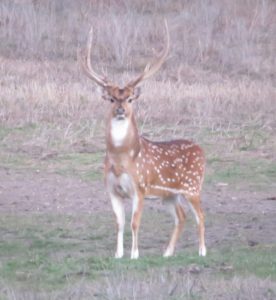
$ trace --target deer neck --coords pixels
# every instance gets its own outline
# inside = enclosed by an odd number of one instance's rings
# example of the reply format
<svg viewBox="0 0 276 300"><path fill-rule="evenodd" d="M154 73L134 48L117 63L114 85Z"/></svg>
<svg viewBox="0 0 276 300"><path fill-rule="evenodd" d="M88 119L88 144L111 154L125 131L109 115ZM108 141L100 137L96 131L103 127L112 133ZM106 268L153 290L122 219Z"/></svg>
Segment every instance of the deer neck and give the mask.
<svg viewBox="0 0 276 300"><path fill-rule="evenodd" d="M133 160L138 154L140 150L140 138L138 132L137 125L134 116L132 116L123 120L118 120L115 118L110 118L108 123L106 136L107 150L107 154L115 160L115 163L121 164L123 160L127 162Z"/></svg>

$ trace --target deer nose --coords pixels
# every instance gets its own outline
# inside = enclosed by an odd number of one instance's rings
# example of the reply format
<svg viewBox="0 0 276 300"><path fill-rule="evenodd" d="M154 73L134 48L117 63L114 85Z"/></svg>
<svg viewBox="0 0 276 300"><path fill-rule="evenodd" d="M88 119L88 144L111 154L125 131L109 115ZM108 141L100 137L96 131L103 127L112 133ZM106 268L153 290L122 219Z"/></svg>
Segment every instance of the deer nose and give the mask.
<svg viewBox="0 0 276 300"><path fill-rule="evenodd" d="M119 106L116 110L116 114L119 115L123 115L125 113L125 109L124 108L120 106L120 108Z"/></svg>

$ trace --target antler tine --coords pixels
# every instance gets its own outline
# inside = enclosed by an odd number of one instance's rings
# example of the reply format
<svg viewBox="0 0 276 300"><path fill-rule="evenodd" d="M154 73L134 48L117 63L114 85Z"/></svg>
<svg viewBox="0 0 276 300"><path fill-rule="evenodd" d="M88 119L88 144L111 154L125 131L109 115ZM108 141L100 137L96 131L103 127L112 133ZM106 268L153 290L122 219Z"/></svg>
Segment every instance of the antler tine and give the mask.
<svg viewBox="0 0 276 300"><path fill-rule="evenodd" d="M166 46L153 63L148 63L145 68L143 72L135 79L129 82L128 85L129 86L135 87L137 85L142 81L148 78L157 72L160 68L164 62L168 54L169 50L170 43L170 39L167 21L165 19L164 24L165 22L166 38Z"/></svg>
<svg viewBox="0 0 276 300"><path fill-rule="evenodd" d="M81 53L84 52L80 50L78 53L78 58L84 71L87 76L98 84L103 87L107 87L109 84L108 80L102 76L96 73L93 69L91 63L91 52L93 37L93 28L91 27L88 38L87 43L87 47L86 52L85 54Z"/></svg>

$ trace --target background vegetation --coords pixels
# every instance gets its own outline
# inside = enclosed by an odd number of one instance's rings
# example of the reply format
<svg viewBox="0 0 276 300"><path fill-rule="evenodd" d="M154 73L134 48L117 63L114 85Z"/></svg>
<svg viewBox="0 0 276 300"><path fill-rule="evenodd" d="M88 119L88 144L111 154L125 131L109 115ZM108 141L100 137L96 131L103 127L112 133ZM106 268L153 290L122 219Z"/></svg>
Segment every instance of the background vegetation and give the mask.
<svg viewBox="0 0 276 300"><path fill-rule="evenodd" d="M276 78L276 3L272 0L211 0L134 1L90 0L2 0L0 4L0 169L20 174L44 173L46 177L54 174L99 185L101 181L102 161L104 154L104 117L109 105L102 100L96 86L82 74L76 59L77 50L85 45L89 27L93 26L95 34L92 60L96 70L121 85L134 76L162 49L164 33L163 19L167 18L171 39L170 56L159 74L143 83L141 97L135 105L141 133L155 140L184 137L197 141L205 150L208 161L206 188L210 197L215 197L215 187L229 187L228 194L234 191L264 193L273 199L276 189ZM204 261L195 256L196 236L192 236L192 242L177 256L169 260L159 258L153 245L154 227L167 233L167 221L162 226L150 211L144 215L145 231L151 233L145 240L144 249L154 249L138 262L125 261L117 262L110 258L115 243L110 210L106 208L100 216L92 210L92 215L50 212L24 213L13 210L2 210L0 217L0 299L11 299L243 299L273 299L275 295L275 237L259 238L259 246L253 250L249 245L244 246L239 235L229 241L222 238L226 233L219 228L228 226L230 222L258 223L267 218L272 229L275 206L271 201L271 214L256 222L261 211L232 214L235 207L230 205L228 218L221 218L219 209L209 213L214 221L207 224L209 232L216 231L222 240ZM92 197L97 199L104 192L96 190ZM1 183L0 203L6 187ZM194 226L183 240L194 231ZM38 200L44 201L43 193Z"/></svg>

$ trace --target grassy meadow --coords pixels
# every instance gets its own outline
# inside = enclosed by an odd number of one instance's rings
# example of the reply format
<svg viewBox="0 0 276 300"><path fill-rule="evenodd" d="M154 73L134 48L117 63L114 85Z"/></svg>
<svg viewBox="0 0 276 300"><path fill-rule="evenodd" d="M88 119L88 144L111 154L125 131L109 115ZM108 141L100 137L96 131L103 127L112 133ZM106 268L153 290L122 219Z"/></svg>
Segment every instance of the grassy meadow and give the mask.
<svg viewBox="0 0 276 300"><path fill-rule="evenodd" d="M92 0L1 0L0 8L0 299L230 299L275 299L276 295L276 99L276 2L272 0L211 0L134 1ZM204 148L207 159L207 168L202 201L206 216L206 237L208 253L206 258L197 257L197 229L191 213L187 209L187 223L174 257L164 260L162 253L173 227L173 221L163 210L160 201L146 201L140 233L140 260L130 261L131 233L129 226L131 202L126 204L128 213L125 237L126 256L121 260L114 260L115 242L115 225L110 203L103 185L103 162L105 150L105 116L110 104L102 100L98 87L84 76L77 61L77 50L84 47L90 27L94 28L94 38L92 62L97 71L121 86L142 71L144 67L162 48L164 41L164 18L168 23L171 42L169 56L158 74L143 83L141 96L134 105L141 134L153 140L168 140L174 138L192 139Z"/></svg>

